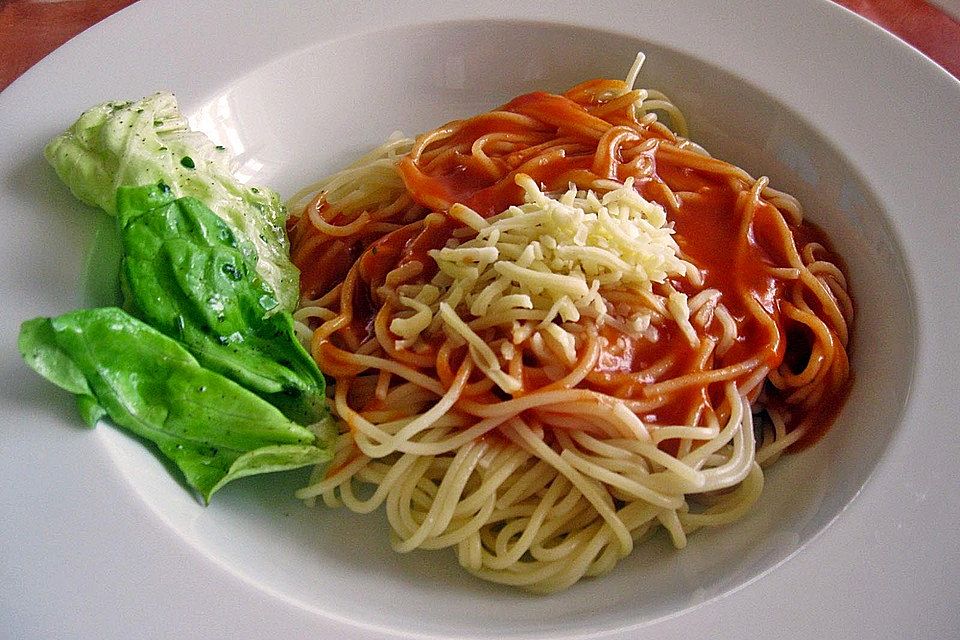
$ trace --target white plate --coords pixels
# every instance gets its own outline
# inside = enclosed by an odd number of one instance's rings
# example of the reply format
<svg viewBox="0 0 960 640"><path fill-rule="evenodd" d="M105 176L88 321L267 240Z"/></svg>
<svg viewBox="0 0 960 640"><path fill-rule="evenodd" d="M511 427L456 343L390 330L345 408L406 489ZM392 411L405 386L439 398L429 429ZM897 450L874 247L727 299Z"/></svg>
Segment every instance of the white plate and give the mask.
<svg viewBox="0 0 960 640"><path fill-rule="evenodd" d="M956 221L960 199L960 84L932 62L871 24L828 2L600 2L573 9L561 2L378 5L361 11L352 3L173 2L141 1L72 40L0 94L0 247L0 331L6 338L2 374L0 473L0 630L14 638L413 637L689 638L952 637L960 630L960 485L958 291L960 256ZM818 446L773 467L761 505L740 524L695 535L683 553L658 540L643 546L610 575L544 599L481 583L460 572L451 553L393 554L383 516L307 509L288 496L302 478L293 473L231 484L206 510L194 502L153 454L108 425L85 431L70 398L29 371L14 353L18 323L37 315L55 315L98 299L106 276L89 270L87 256L110 225L75 202L40 157L43 144L94 103L173 89L196 126L240 154L240 171L287 194L325 170L332 169L399 128L411 133L497 105L513 95L536 89L559 89L596 75L623 76L637 48L649 55L639 84L663 89L686 111L694 135L713 151L801 197L809 217L828 230L850 267L859 314L853 350L854 391L836 426Z"/></svg>

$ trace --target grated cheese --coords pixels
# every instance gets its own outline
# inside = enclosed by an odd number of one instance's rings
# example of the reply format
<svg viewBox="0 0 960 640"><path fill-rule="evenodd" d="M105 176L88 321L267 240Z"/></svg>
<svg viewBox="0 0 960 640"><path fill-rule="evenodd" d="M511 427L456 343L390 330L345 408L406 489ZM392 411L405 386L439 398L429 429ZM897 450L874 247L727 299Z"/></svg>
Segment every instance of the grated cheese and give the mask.
<svg viewBox="0 0 960 640"><path fill-rule="evenodd" d="M608 322L630 334L656 338L649 312L622 318L605 300L604 290L611 287L650 293L654 284L684 275L695 267L681 259L662 206L644 199L633 187L632 179L599 197L591 191L568 190L557 199L543 193L529 176L517 175L516 182L525 192L525 203L486 219L462 204L453 205L449 214L474 232L454 236L443 249L429 251L440 272L417 293L406 287L399 299L403 309L389 328L398 338L397 349L414 345L423 332L444 329L448 335L466 343L477 366L505 392L516 392L522 383L503 372L503 363L514 356L514 347L529 339L542 349L544 337L557 346L567 365L576 362L576 336L562 326L586 318L598 325ZM503 319L502 324L513 327L509 341L498 346L502 360L470 326L471 321L490 315ZM687 296L674 292L663 305L689 338L692 331Z"/></svg>

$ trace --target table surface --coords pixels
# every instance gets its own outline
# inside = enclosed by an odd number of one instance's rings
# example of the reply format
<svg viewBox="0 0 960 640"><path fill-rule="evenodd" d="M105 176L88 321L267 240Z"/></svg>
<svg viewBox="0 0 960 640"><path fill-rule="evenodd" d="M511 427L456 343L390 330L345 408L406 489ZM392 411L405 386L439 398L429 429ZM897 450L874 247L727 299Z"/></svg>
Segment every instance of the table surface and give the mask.
<svg viewBox="0 0 960 640"><path fill-rule="evenodd" d="M108 16L133 3L133 0L0 0L0 51L4 52L0 59L0 92L49 53L74 36ZM939 6L922 0L836 0L840 4L870 20L914 46L945 68L956 77L960 76L960 0L940 0Z"/></svg>

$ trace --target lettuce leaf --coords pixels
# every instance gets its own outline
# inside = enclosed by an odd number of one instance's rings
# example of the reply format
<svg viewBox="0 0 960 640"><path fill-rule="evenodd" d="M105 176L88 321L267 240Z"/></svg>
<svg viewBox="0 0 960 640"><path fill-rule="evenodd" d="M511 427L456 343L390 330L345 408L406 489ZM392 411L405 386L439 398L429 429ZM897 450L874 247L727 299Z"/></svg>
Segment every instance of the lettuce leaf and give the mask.
<svg viewBox="0 0 960 640"><path fill-rule="evenodd" d="M82 415L91 427L105 414L116 424L153 443L183 472L186 482L208 502L213 494L227 483L239 477L307 466L331 460L332 428L324 422L320 436L291 421L269 403L234 382L201 366L180 344L117 308L103 308L70 312L56 318L37 318L23 323L17 344L26 363L48 380L75 394Z"/></svg>
<svg viewBox="0 0 960 640"><path fill-rule="evenodd" d="M225 147L217 146L203 133L191 130L171 93L158 93L138 101L104 103L88 110L66 131L52 140L45 149L45 156L77 198L112 215L116 215L116 193L119 186L166 183L175 197L190 196L198 199L222 218L247 241L246 247L257 255L256 271L274 293L279 303L277 310L293 311L298 301L299 272L289 259L289 249L285 231L286 213L278 195L270 189L244 186L234 177L230 169L232 159Z"/></svg>
<svg viewBox="0 0 960 640"><path fill-rule="evenodd" d="M126 299L134 315L186 346L202 365L236 381L281 409L290 419L306 424L320 421L327 415L322 372L294 334L292 317L288 311L267 315L277 304L270 290L255 271L257 257L244 250L245 241L234 234L229 225L194 197L175 198L165 184L139 187L121 187L117 194L117 217L124 253L120 272Z"/></svg>

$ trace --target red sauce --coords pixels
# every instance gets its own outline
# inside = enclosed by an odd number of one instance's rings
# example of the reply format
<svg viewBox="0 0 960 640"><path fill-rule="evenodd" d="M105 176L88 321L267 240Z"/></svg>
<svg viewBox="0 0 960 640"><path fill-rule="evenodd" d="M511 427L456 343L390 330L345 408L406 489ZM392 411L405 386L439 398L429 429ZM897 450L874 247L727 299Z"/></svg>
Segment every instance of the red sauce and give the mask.
<svg viewBox="0 0 960 640"><path fill-rule="evenodd" d="M803 369L811 350L801 331L784 320L780 305L789 283L774 276L769 267L788 265L781 240L780 214L771 204L761 201L754 207L743 205L748 193L730 187L730 177L661 159L655 146L637 154L636 145L650 136L668 144L674 139L657 128L629 130L622 145L597 150L598 141L614 138L613 122L629 125L632 113L606 114L602 120L568 97L534 92L514 99L499 110L452 126L456 131L442 142L448 150L421 163L408 156L398 163L399 172L414 201L434 211L447 212L453 203L463 203L486 217L522 202L523 191L513 181L520 169L548 192L565 191L571 182L586 189L598 178L616 177L621 183L632 176L641 195L664 206L683 256L702 271L705 288L717 289L739 328L736 343L722 355L711 355L705 363L679 329L670 322L660 327L658 341L633 339L605 326L600 335L607 341L595 371L587 378L589 387L643 399L649 384L705 369L718 369L756 357L772 370L786 360L792 369ZM359 264L361 287L374 293L391 270L417 260L425 266L417 280L430 279L437 269L427 251L442 247L459 222L434 216L381 237L364 252ZM476 138L497 132L527 137L529 146L565 140L532 162L521 154L490 155L497 174L469 153ZM692 388L670 395L669 401L641 417L650 423L682 424L705 403L719 403L721 388ZM846 386L838 393L824 393L824 399L806 412L823 413L809 441L824 431L844 401ZM370 294L358 297L356 322L368 327L380 303ZM829 247L819 229L805 225L790 229L799 246L814 240ZM603 90L604 80L576 87L569 93L592 105ZM636 375L670 356L671 366L654 376ZM671 283L690 297L698 293L684 279ZM678 208L665 201L664 183L678 196ZM759 304L771 321L758 321L753 310ZM505 111L535 119L540 123L532 127L526 119L503 115ZM709 331L718 339L722 331L715 321ZM495 392L484 393L486 400L496 402ZM774 392L773 403L782 402Z"/></svg>
<svg viewBox="0 0 960 640"><path fill-rule="evenodd" d="M439 210L447 210L455 203L464 204L485 217L500 213L512 205L523 204L523 190L514 183L515 167L511 167L506 177L495 180L488 174L476 168L460 164L448 167L436 175L425 175L410 159L404 159L397 165L408 189L419 204ZM531 167L525 167L524 172L549 191L565 190L570 181L576 182L577 173L589 170L593 157L585 155L568 157L564 154L550 162Z"/></svg>
<svg viewBox="0 0 960 640"><path fill-rule="evenodd" d="M674 190L694 192L696 197L680 198L680 208L670 214L677 242L686 257L702 271L706 288L715 288L722 292L724 303L741 327L735 346L711 363L714 369L759 355L770 368L778 365L785 352L779 324L776 336L751 318L746 299L757 300L778 322L779 312L777 302L781 286L768 270L778 257L769 240L773 235L768 218L777 212L767 203L757 208L747 234L743 234L742 208L737 206L738 193L727 188L725 178L688 168L678 168L659 164L655 175L635 175L642 194L653 201L663 196L656 183L662 180ZM400 163L400 172L411 194L421 204L446 211L454 203L464 203L487 217L522 201L522 190L513 183L515 166L503 166L506 176L496 178L460 155L451 155L448 162L432 164L429 176L409 157ZM609 344L599 364L597 374L626 373L643 370L672 353L677 362L659 377L663 379L690 372L696 356L685 337L678 331L663 326L658 341L634 340L622 335L605 335ZM501 109L530 116L554 128L553 135L578 137L596 142L613 125L587 113L583 107L564 97L539 92L517 97ZM548 191L565 190L570 181L589 185L597 176L591 173L595 152L576 155L557 154L523 170ZM468 147L477 138L497 131L518 132L511 121L489 115L471 120L448 143ZM677 394L671 402L646 417L657 423L682 422L699 399L697 390ZM622 149L615 149L612 160L621 181L629 177L632 165L623 164ZM642 383L632 383L626 391L640 394ZM677 282L678 289L684 291L684 282ZM408 250L420 254L414 244ZM419 255L403 259L420 259Z"/></svg>
<svg viewBox="0 0 960 640"><path fill-rule="evenodd" d="M723 303L739 323L751 317L747 307L747 298L757 301L777 320L779 315L777 300L782 286L768 271L773 264L770 255L769 245L759 243L753 230L771 213L765 206L758 209L750 231L745 237L741 234L742 218L736 211L737 194L708 185L697 191L697 198L681 199L679 210L671 216L676 231L675 239L688 260L700 269L704 278L704 288L718 289L723 295ZM741 332L735 345L724 356L720 366L743 360L753 354L760 354L768 366L776 366L783 357L783 345L779 337L772 340L768 332L761 327L747 326ZM756 325L751 319L747 324Z"/></svg>

